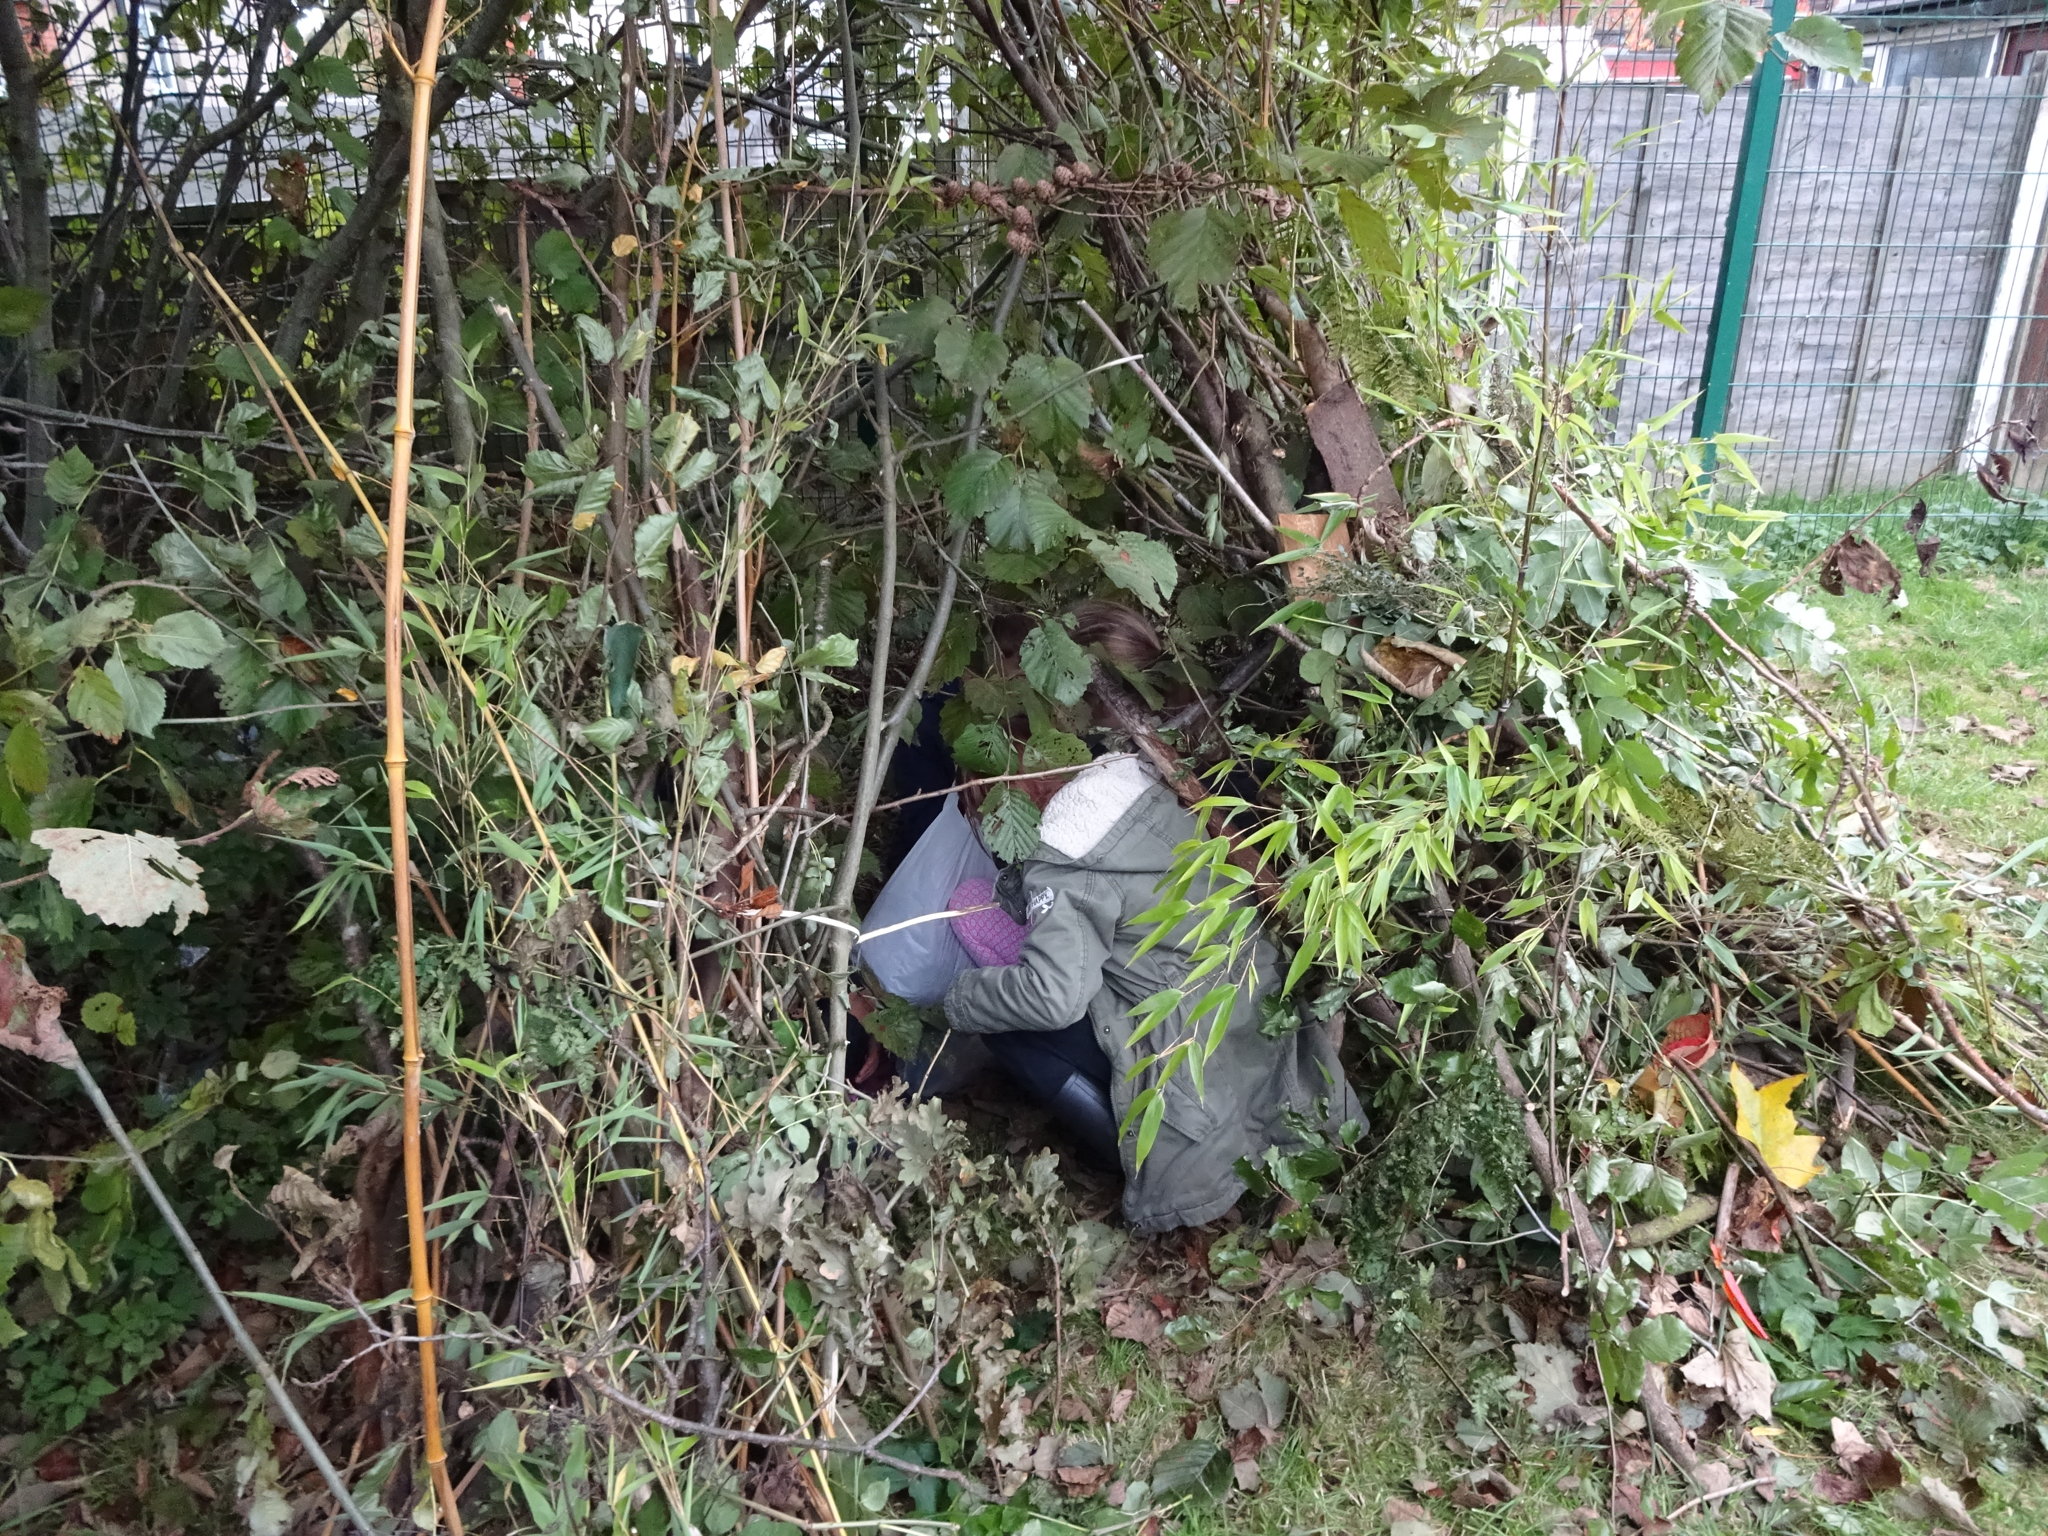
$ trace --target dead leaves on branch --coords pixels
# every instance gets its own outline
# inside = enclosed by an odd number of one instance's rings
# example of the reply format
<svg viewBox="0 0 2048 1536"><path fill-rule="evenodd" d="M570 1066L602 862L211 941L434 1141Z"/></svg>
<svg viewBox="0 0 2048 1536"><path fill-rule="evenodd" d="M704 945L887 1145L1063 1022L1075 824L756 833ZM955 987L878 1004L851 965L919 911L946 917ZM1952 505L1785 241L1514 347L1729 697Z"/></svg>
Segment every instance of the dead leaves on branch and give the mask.
<svg viewBox="0 0 2048 1536"><path fill-rule="evenodd" d="M1831 595L1841 595L1848 589L1897 599L1902 589L1901 577L1896 567L1880 547L1854 531L1845 534L1824 552L1818 577L1822 588Z"/></svg>

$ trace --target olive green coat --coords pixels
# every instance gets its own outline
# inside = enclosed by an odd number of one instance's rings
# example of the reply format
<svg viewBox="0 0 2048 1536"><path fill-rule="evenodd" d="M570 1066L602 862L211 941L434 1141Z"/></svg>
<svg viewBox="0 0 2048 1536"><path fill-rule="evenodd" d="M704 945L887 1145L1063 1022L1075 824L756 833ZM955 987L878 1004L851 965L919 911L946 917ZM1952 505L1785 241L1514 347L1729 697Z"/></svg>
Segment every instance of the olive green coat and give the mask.
<svg viewBox="0 0 2048 1536"><path fill-rule="evenodd" d="M1153 906L1177 846L1199 835L1197 824L1171 791L1133 759L1091 764L1060 790L1044 812L1039 847L1018 868L1030 934L1019 965L971 969L957 977L944 1000L948 1021L957 1030L976 1033L1061 1029L1086 1016L1114 1070L1110 1097L1121 1120L1139 1091L1159 1080L1157 1065L1132 1077L1133 1062L1188 1037L1194 1005L1215 983L1208 977L1134 1050L1132 1009L1159 991L1184 987L1195 958L1185 925L1139 956L1152 927L1134 920ZM1224 1215L1244 1191L1235 1163L1293 1141L1286 1119L1291 1110L1331 1130L1360 1113L1323 1031L1309 1026L1272 1039L1260 1032L1261 1000L1279 984L1278 958L1270 942L1259 936L1224 1038L1206 1064L1201 1094L1182 1064L1164 1086L1164 1118L1142 1167L1135 1166L1135 1129L1123 1139L1124 1215L1138 1232L1201 1224ZM1018 880L1008 873L1002 885L1014 892Z"/></svg>

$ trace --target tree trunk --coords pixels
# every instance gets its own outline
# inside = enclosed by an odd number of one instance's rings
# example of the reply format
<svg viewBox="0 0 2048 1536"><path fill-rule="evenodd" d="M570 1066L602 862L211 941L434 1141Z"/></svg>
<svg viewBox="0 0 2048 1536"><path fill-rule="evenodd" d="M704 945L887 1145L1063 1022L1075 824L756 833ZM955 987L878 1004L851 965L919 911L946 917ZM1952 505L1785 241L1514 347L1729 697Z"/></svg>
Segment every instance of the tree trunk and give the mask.
<svg viewBox="0 0 2048 1536"><path fill-rule="evenodd" d="M0 75L6 83L5 138L15 192L14 206L8 210L12 228L15 284L42 297L43 306L33 325L15 343L22 396L31 407L57 405L57 388L51 365L54 348L52 313L52 231L49 206L50 169L40 138L43 68L31 53L12 0L0 0ZM31 412L25 420L24 537L31 545L38 543L54 509L45 486L45 469L51 456L52 444L47 423Z"/></svg>

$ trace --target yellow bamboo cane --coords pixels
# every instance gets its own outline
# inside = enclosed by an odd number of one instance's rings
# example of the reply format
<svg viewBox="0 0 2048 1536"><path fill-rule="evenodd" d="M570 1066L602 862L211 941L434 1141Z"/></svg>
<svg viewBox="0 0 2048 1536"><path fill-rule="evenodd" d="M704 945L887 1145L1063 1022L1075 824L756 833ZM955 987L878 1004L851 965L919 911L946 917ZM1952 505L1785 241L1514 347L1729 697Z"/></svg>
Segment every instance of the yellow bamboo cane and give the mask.
<svg viewBox="0 0 2048 1536"><path fill-rule="evenodd" d="M415 380L421 267L433 91L446 14L445 0L431 0L414 62L405 65L413 89L403 233L403 251L384 597L386 749L395 936L403 1039L402 1151L412 1292L418 1341L424 1454L439 1514L454 1536L463 1530L446 1466L439 1401L434 1296L425 1221L421 1137L422 1053L420 1040L409 863L404 684L405 617L404 551L415 418Z"/></svg>

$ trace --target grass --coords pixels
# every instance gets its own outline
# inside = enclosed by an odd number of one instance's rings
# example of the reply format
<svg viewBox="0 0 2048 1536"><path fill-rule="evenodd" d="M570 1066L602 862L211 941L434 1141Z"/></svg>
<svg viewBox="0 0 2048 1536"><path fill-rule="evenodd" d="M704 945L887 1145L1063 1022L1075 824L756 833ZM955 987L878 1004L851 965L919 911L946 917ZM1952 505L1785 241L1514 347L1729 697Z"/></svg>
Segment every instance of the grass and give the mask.
<svg viewBox="0 0 2048 1536"><path fill-rule="evenodd" d="M2048 703L2048 569L2016 574L1988 571L1903 577L1903 609L1883 597L1850 591L1839 597L1815 596L1837 624L1836 638L1848 651L1834 687L1834 703L1850 719L1860 699L1871 699L1899 729L1901 755L1893 777L1914 831L1948 845L2008 854L2048 834ZM2035 765L2025 782L2001 782L1994 769L2016 778L2023 764ZM1996 740L1981 727L2008 733L2018 739Z"/></svg>
<svg viewBox="0 0 2048 1536"><path fill-rule="evenodd" d="M1373 1344L1320 1334L1271 1315L1234 1347L1219 1344L1206 1352L1215 1374L1189 1395L1190 1360L1163 1343L1151 1349L1111 1338L1081 1341L1067 1389L1079 1398L1105 1401L1122 1384L1137 1392L1123 1420L1109 1427L1069 1426L1077 1437L1096 1438L1124 1480L1140 1478L1160 1452L1193 1434L1226 1441L1213 1390L1262 1367L1288 1377L1295 1397L1280 1441L1261 1457L1262 1486L1254 1493L1227 1487L1220 1462L1208 1487L1185 1496L1168 1528L1178 1536L1375 1536L1388 1530L1388 1500L1417 1506L1441 1536L1602 1536L1634 1526L1608 1523L1609 1447L1605 1422L1554 1433L1535 1430L1516 1407L1508 1346L1461 1325L1433 1332L1416 1349L1391 1359ZM1672 1528L1681 1536L1745 1536L1835 1529L1856 1536L1927 1536L1928 1528L1879 1499L1836 1510L1789 1489L1832 1463L1823 1436L1781 1424L1782 1434L1754 1441L1789 1492L1769 1506L1746 1494L1697 1508ZM1979 1474L1974 1519L1985 1536L2048 1530L2048 1481L2030 1467ZM1512 1484L1514 1495L1485 1508L1461 1508L1448 1497L1463 1475L1492 1468ZM1690 1501L1696 1490L1662 1473L1643 1478L1646 1499L1667 1512ZM1870 1432L1900 1433L1878 1393L1866 1393L1865 1412L1843 1405ZM1931 1450L1911 1444L1908 1458L1923 1472L1958 1479ZM1729 1463L1737 1483L1759 1474L1736 1458ZM1473 1449L1488 1429L1499 1435L1492 1448Z"/></svg>

